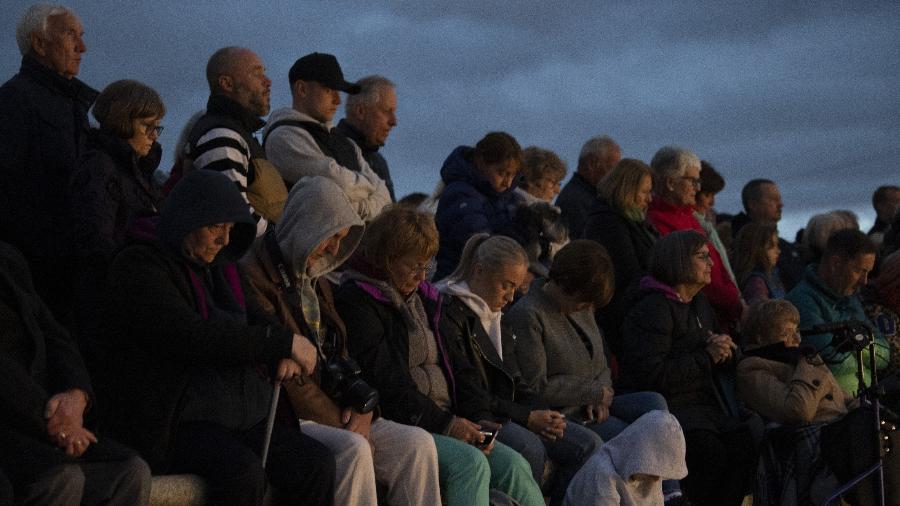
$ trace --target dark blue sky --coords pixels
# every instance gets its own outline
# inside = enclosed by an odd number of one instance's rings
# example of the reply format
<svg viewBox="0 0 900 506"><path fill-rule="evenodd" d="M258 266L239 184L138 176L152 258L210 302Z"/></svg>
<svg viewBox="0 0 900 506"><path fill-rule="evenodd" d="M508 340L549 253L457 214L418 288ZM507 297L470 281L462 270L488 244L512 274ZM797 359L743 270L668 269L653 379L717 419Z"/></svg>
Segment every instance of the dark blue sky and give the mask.
<svg viewBox="0 0 900 506"><path fill-rule="evenodd" d="M721 212L738 211L740 186L753 177L768 177L780 183L786 206L781 235L789 236L814 213L841 207L857 211L867 227L871 222L870 196L876 185L900 182L900 5L896 2L566 2L351 2L189 2L160 0L152 2L70 2L85 24L87 49L79 78L99 89L119 78L137 79L158 89L169 109L161 142L166 150L163 167L171 167L171 147L188 116L204 106L208 93L203 75L206 58L224 45L245 45L260 54L273 81L272 108L289 105L287 70L296 58L311 51L334 52L350 80L371 73L383 74L398 83L399 123L383 151L395 175L398 195L432 189L445 156L458 144L473 144L488 130L507 130L524 146L536 145L556 151L574 169L581 144L592 135L609 134L622 145L624 156L649 160L657 148L668 143L684 146L713 163L728 182L716 205ZM4 1L0 33L0 80L15 74L20 60L14 37L15 24L30 2Z"/></svg>

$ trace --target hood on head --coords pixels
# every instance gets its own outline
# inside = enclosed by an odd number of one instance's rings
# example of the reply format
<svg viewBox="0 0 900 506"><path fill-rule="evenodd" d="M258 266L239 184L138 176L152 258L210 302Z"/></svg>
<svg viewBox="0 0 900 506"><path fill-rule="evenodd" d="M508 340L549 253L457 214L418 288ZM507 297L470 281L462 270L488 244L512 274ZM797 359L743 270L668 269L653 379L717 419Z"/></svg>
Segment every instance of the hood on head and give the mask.
<svg viewBox="0 0 900 506"><path fill-rule="evenodd" d="M620 476L627 481L633 474L643 474L661 477L663 480L682 479L687 475L685 460L686 445L681 426L673 415L665 411L653 410L640 417L614 438L604 443L600 450L608 455Z"/></svg>
<svg viewBox="0 0 900 506"><path fill-rule="evenodd" d="M274 227L277 241L286 262L290 264L296 274L307 274L312 277L318 277L330 272L339 266L351 255L358 245L364 231L364 224L347 196L339 186L331 180L323 177L303 177L290 191L282 218ZM327 254L314 266L307 266L307 260L312 251L324 241L345 228L350 228L348 235L342 240L337 256Z"/></svg>
<svg viewBox="0 0 900 506"><path fill-rule="evenodd" d="M162 245L179 254L184 254L183 245L185 237L190 233L205 226L229 222L234 223L229 243L218 255L216 260L235 261L246 252L255 238L256 226L248 205L244 200L235 183L219 172L200 169L195 169L187 173L175 186L162 205L159 223L159 238Z"/></svg>

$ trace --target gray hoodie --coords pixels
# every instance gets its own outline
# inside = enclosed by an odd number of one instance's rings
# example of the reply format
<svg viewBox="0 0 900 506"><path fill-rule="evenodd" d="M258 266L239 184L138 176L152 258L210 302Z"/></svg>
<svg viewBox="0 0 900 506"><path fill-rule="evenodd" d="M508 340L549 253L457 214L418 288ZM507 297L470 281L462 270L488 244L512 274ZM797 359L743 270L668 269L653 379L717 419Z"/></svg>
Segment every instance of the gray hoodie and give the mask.
<svg viewBox="0 0 900 506"><path fill-rule="evenodd" d="M298 279L307 278L317 278L330 272L342 264L358 246L364 230L364 225L347 196L335 182L323 177L306 177L294 186L289 194L282 218L275 226L275 232L282 255ZM325 240L347 227L351 230L342 241L337 256L326 254L314 265L306 265L311 252Z"/></svg>
<svg viewBox="0 0 900 506"><path fill-rule="evenodd" d="M640 417L614 438L604 444L579 471L569 485L564 504L568 505L623 506L662 506L664 502L661 480L683 479L687 474L685 459L685 440L679 423L671 413L655 410ZM629 479L636 474L659 476L660 480L649 482Z"/></svg>
<svg viewBox="0 0 900 506"><path fill-rule="evenodd" d="M316 176L326 177L332 180L346 193L359 216L368 222L378 215L383 207L391 203L390 194L383 180L379 178L364 159L360 150L356 147L357 157L361 170L356 172L340 165L332 158L324 154L309 133L301 127L286 125L278 127L269 134L270 126L282 120L293 120L315 122L314 118L290 108L281 108L272 112L268 119L268 125L264 131L266 158L276 166L287 183L294 183L307 177ZM332 125L328 123L322 126L330 131Z"/></svg>

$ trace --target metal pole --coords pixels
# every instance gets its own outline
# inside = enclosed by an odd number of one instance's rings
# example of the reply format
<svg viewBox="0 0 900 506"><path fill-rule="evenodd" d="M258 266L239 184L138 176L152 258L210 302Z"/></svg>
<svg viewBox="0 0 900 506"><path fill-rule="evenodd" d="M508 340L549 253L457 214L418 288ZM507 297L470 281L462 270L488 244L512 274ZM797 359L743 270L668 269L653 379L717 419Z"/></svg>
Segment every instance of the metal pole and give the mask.
<svg viewBox="0 0 900 506"><path fill-rule="evenodd" d="M266 467L267 460L274 424L277 407L279 400L281 385L280 383L276 383L274 387L267 420L266 430L261 457L263 469Z"/></svg>

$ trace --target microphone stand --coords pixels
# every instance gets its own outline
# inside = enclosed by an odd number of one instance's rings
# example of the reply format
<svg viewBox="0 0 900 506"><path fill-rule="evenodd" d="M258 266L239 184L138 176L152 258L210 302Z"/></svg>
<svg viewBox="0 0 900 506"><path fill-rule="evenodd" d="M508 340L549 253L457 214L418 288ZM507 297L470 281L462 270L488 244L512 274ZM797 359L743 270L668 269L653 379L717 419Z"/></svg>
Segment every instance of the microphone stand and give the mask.
<svg viewBox="0 0 900 506"><path fill-rule="evenodd" d="M861 347L854 347L855 360L857 365L858 395L861 401L873 405L875 416L874 416L877 457L877 462L857 476L837 489L821 505L828 506L842 495L857 485L868 476L877 473L877 484L878 502L879 506L885 506L883 464L883 454L881 444L881 408L878 393L866 387L864 376L864 360L863 353L865 349L869 349L870 368L873 387L877 382L877 376L874 333L870 329L866 329L869 338L868 345Z"/></svg>

